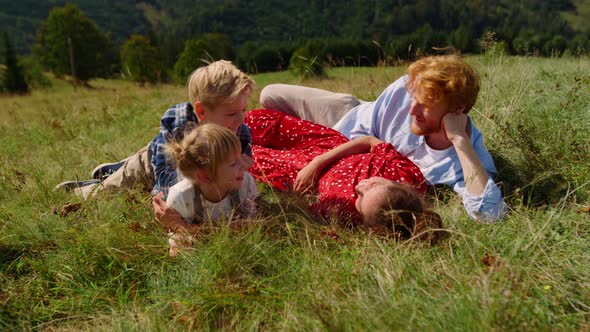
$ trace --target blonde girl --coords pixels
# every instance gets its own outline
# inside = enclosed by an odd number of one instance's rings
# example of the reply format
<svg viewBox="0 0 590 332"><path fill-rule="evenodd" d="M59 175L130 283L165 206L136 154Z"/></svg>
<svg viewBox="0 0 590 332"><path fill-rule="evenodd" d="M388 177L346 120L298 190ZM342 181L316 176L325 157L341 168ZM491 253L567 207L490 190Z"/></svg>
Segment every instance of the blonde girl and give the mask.
<svg viewBox="0 0 590 332"><path fill-rule="evenodd" d="M184 178L171 188L166 200L169 206L178 212L182 217L184 224L171 229L183 228L190 231L191 226L205 221L216 222L233 218L246 218L253 217L256 213L254 201L257 195L255 183L251 175L246 172L240 156L242 150L240 142L235 133L222 126L210 123L206 123L197 126L188 132L181 141L173 141L166 145L165 151L176 162L176 166Z"/></svg>

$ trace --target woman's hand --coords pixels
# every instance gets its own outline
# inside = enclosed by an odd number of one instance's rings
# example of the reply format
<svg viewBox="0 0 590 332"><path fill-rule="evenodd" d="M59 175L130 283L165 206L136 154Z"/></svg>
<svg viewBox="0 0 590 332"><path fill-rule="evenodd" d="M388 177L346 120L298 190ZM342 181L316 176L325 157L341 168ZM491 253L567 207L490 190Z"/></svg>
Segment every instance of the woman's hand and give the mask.
<svg viewBox="0 0 590 332"><path fill-rule="evenodd" d="M293 189L297 192L304 193L308 192L314 189L319 178L321 171L314 162L314 160L298 172L297 176L295 180Z"/></svg>

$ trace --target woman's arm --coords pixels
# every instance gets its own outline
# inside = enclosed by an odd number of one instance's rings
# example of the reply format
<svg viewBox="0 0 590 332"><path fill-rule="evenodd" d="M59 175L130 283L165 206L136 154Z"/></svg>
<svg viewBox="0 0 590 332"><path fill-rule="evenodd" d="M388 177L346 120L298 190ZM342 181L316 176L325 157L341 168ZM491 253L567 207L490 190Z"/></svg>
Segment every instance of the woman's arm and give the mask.
<svg viewBox="0 0 590 332"><path fill-rule="evenodd" d="M294 190L300 192L304 192L314 187L320 175L328 165L345 157L351 155L369 152L372 147L383 142L377 138L370 136L363 136L343 144L315 158L306 166L298 172L297 177L294 183Z"/></svg>

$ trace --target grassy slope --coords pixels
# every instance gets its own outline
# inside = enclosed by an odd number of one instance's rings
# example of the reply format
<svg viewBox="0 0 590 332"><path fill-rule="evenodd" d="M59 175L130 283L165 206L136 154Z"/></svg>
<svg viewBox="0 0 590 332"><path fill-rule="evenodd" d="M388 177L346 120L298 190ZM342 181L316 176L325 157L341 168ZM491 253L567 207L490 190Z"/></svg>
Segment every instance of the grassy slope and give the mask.
<svg viewBox="0 0 590 332"><path fill-rule="evenodd" d="M84 178L97 163L121 159L142 147L157 133L159 117L168 105L185 100L185 88L174 86L139 88L122 81L95 81L93 90L73 91L63 84L25 97L0 97L0 132L0 329L29 329L36 328L122 330L249 328L301 330L306 329L430 329L588 329L590 320L590 214L578 210L590 204L588 161L590 157L590 64L587 59L485 58L476 57L469 59L482 73L482 92L472 114L499 166L499 177L510 192L511 213L501 224L485 225L468 220L457 197L448 194L433 202L452 235L444 244L431 248L372 237L361 232L335 228L337 240L324 234L334 226L328 221L316 220L300 209L295 198L265 189L261 209L267 216L250 229L237 232L222 228L198 239L195 250L175 258L167 257L167 238L151 214L149 196L134 191L104 195L81 204L81 209L62 218L52 210L78 198L50 190L57 182L75 177ZM351 93L370 101L403 72L403 68L342 68L330 71L328 80L302 82L311 86ZM259 88L272 82L301 83L287 73L256 75ZM250 105L257 108L255 95Z"/></svg>

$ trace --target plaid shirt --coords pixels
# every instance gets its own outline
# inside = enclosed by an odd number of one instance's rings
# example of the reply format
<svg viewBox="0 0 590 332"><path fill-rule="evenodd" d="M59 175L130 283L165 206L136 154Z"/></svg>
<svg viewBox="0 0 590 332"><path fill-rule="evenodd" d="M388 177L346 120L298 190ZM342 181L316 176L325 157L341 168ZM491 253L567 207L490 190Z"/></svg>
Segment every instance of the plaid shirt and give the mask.
<svg viewBox="0 0 590 332"><path fill-rule="evenodd" d="M161 191L167 196L169 188L177 183L178 177L174 162L173 160L168 159L164 151L164 147L170 139L180 140L184 135L186 130L199 122L194 112L191 103L187 102L172 106L164 114L161 120L160 127L160 133L150 142L150 148L152 155L151 164L155 174L155 185L152 191L152 195L156 195ZM252 137L250 130L244 123L238 129L237 134L241 142L242 152L251 157L252 153L251 145Z"/></svg>

